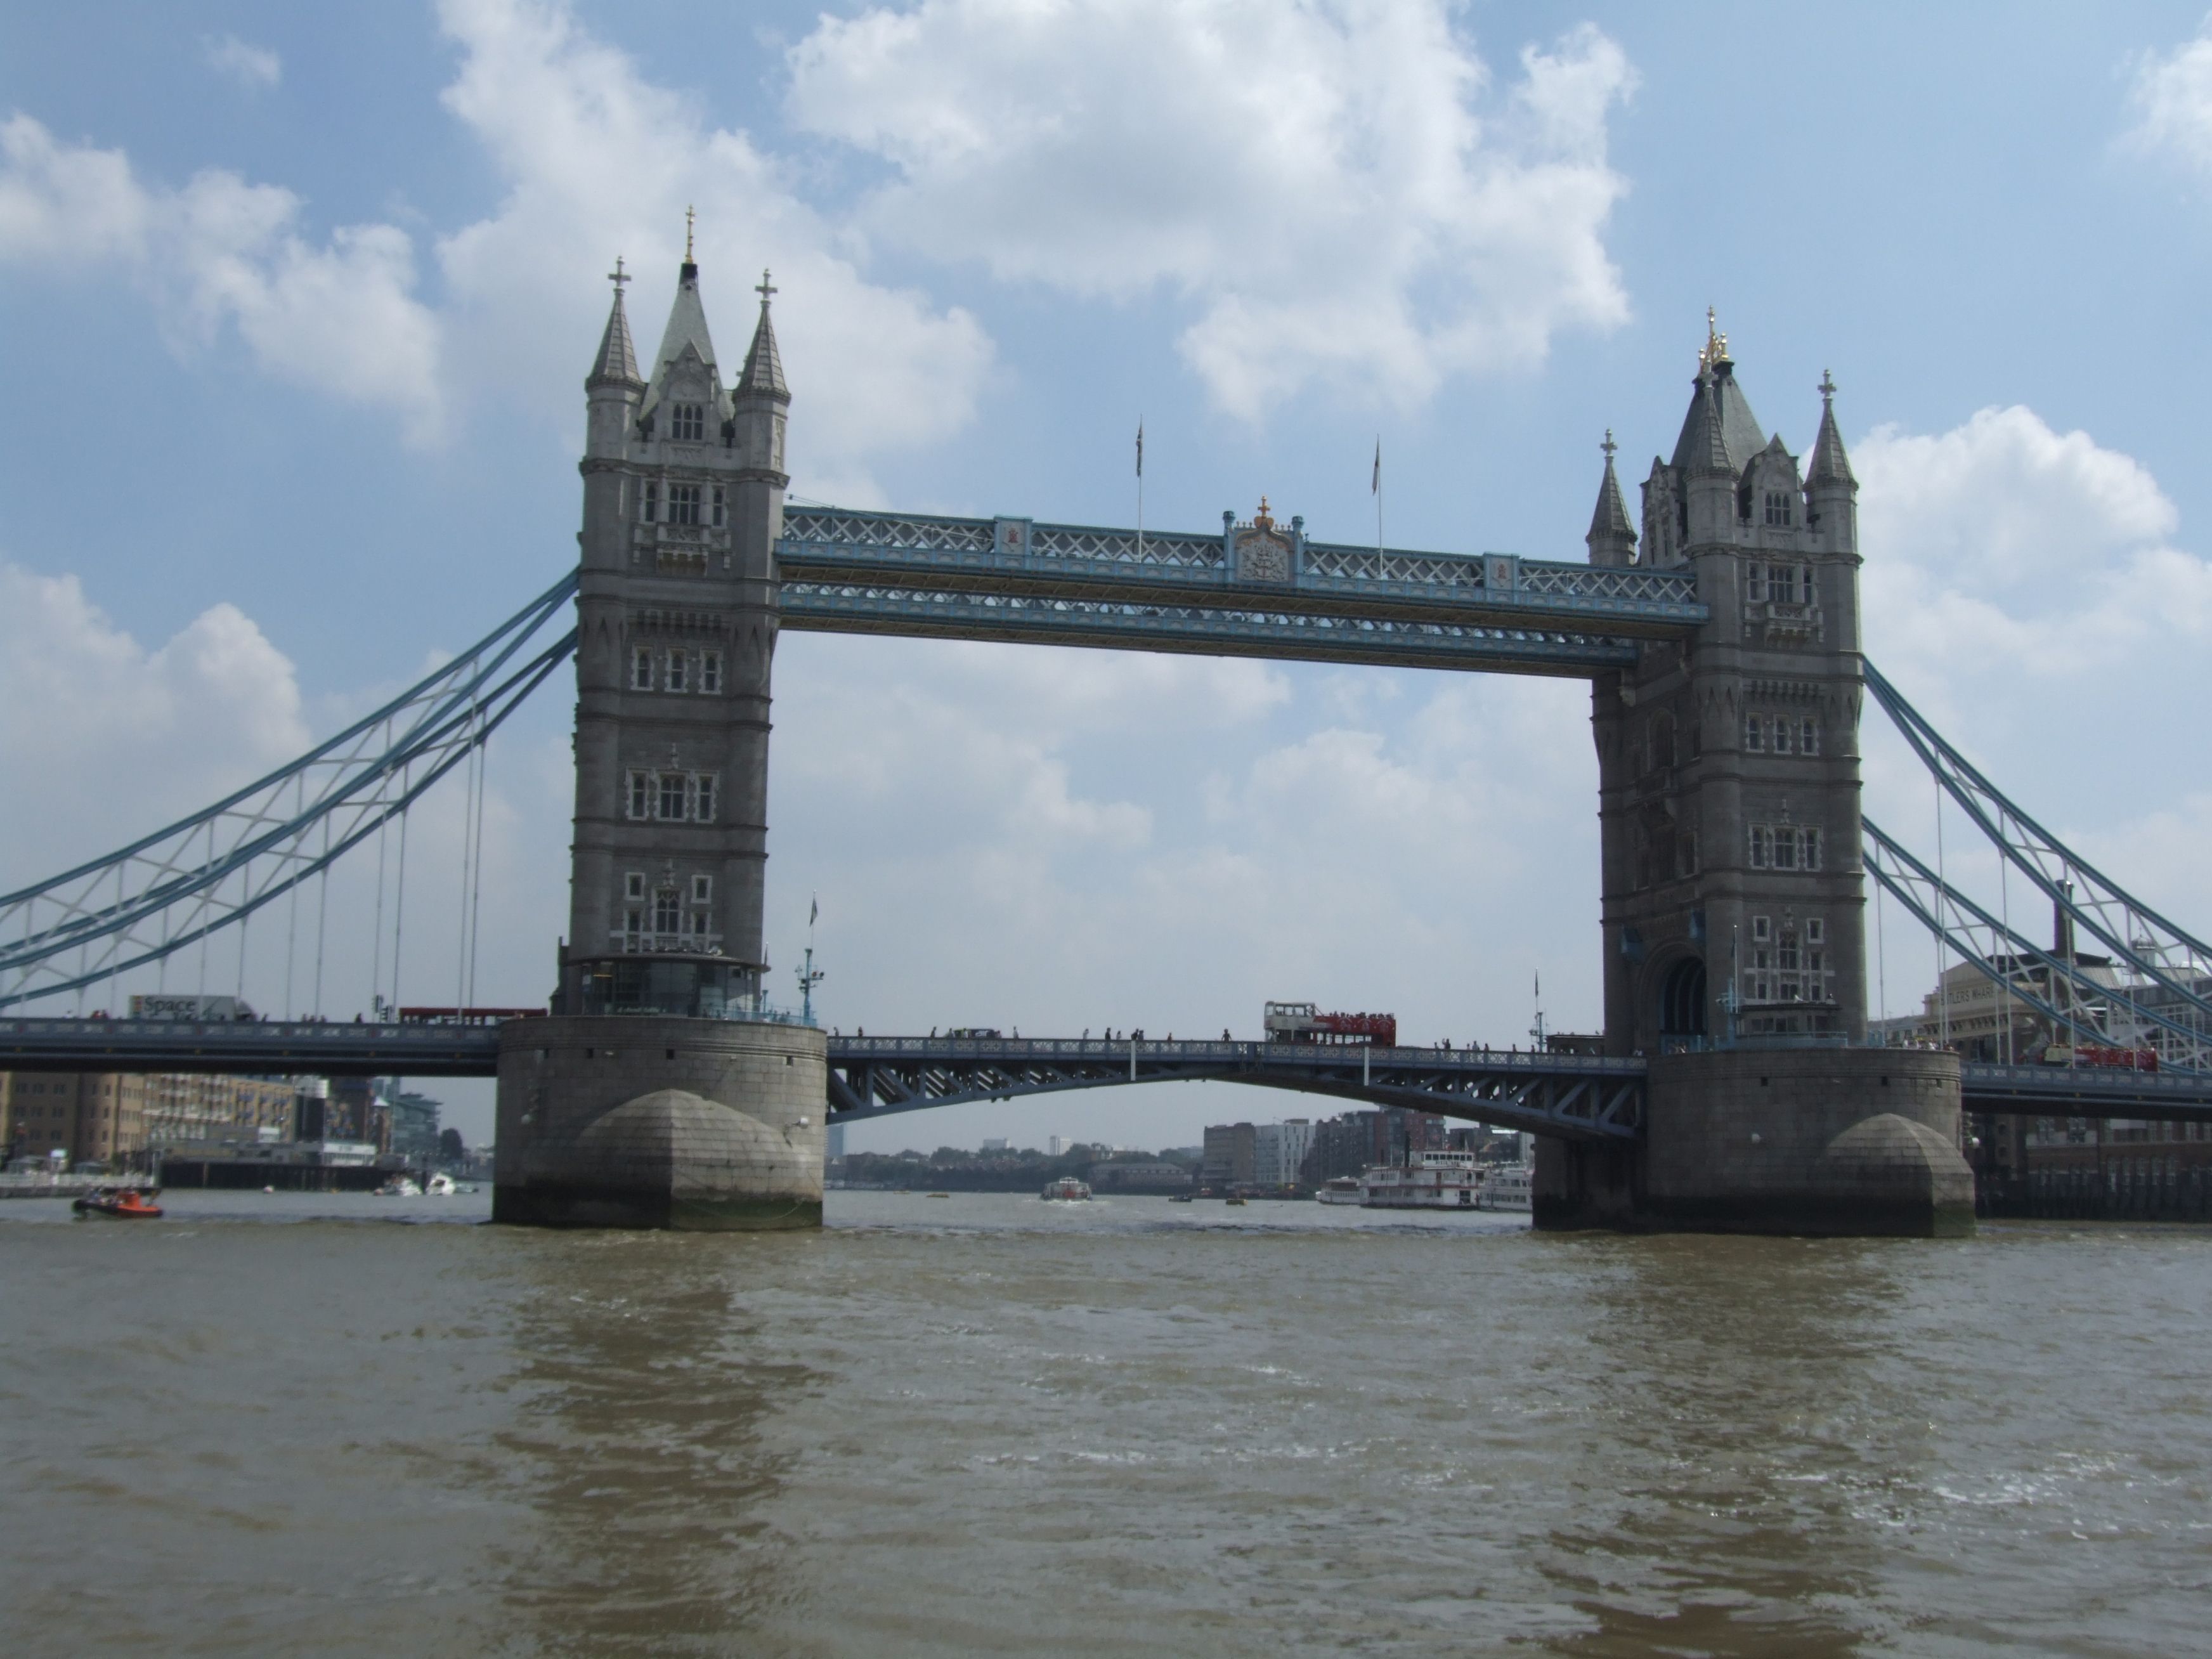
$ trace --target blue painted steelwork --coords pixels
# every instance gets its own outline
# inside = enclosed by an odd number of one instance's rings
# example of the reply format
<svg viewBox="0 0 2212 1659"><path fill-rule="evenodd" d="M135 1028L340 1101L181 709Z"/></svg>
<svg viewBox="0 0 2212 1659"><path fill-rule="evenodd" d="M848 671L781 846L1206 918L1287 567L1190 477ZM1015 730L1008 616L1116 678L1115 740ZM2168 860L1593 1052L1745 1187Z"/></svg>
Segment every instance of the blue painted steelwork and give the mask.
<svg viewBox="0 0 2212 1659"><path fill-rule="evenodd" d="M448 1077L496 1075L499 1025L453 1023L219 1022L0 1018L0 1069L59 1072L145 1072L272 1075Z"/></svg>
<svg viewBox="0 0 2212 1659"><path fill-rule="evenodd" d="M2212 1121L2212 1074L2198 1072L2135 1072L2121 1068L2045 1066L1968 1062L1962 1066L1963 1105L1966 1112L2005 1115Z"/></svg>
<svg viewBox="0 0 2212 1659"><path fill-rule="evenodd" d="M1320 616L1255 607L1139 605L1119 601L801 581L787 578L782 587L781 626L795 630L884 634L1359 664L1583 677L1634 663L1635 641L1563 632L1358 617Z"/></svg>
<svg viewBox="0 0 2212 1659"><path fill-rule="evenodd" d="M2054 836L2001 792L1935 729L1869 662L1863 667L1868 689L1936 781L2008 862L2025 874L2039 892L2149 984L2158 987L2175 1004L2212 1019L2212 946L2190 934L2119 886Z"/></svg>
<svg viewBox="0 0 2212 1659"><path fill-rule="evenodd" d="M1687 573L1309 543L1293 520L1285 569L1263 579L1239 570L1236 549L1250 527L1226 525L1218 537L1029 522L790 507L778 545L786 625L820 630L864 631L1581 676L1633 663L1636 639L1683 636L1708 618Z"/></svg>
<svg viewBox="0 0 2212 1659"><path fill-rule="evenodd" d="M287 765L198 813L105 856L0 898L0 1008L84 987L161 958L245 919L336 861L459 765L570 654L575 631L522 656L574 595L578 578L573 571L463 653L376 711Z"/></svg>
<svg viewBox="0 0 2212 1659"><path fill-rule="evenodd" d="M1645 1066L1641 1060L1541 1054L1252 1042L885 1037L831 1039L830 1095L832 1121L840 1122L963 1103L1147 1082L1211 1080L1328 1095L1370 1105L1400 1106L1582 1141L1631 1140L1641 1132Z"/></svg>

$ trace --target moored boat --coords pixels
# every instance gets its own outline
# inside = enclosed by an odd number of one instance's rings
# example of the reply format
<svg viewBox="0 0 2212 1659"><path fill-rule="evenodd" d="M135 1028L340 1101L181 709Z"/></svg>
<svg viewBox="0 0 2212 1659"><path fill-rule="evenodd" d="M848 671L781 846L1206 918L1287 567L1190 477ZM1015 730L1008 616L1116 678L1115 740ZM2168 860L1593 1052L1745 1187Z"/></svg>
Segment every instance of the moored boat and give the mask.
<svg viewBox="0 0 2212 1659"><path fill-rule="evenodd" d="M1346 1176L1331 1178L1316 1192L1316 1199L1322 1204L1358 1206L1364 1202L1364 1190L1361 1177Z"/></svg>
<svg viewBox="0 0 2212 1659"><path fill-rule="evenodd" d="M72 1207L76 1213L101 1215L118 1218L160 1218L165 1212L155 1200L159 1196L159 1188L102 1188L74 1200Z"/></svg>
<svg viewBox="0 0 2212 1659"><path fill-rule="evenodd" d="M1493 1166L1487 1171L1480 1200L1481 1208L1526 1211L1532 1210L1533 1171L1527 1164L1508 1164Z"/></svg>
<svg viewBox="0 0 2212 1659"><path fill-rule="evenodd" d="M1484 1174L1473 1152L1433 1152L1422 1154L1414 1164L1370 1166L1363 1177L1363 1207L1473 1210L1483 1187Z"/></svg>
<svg viewBox="0 0 2212 1659"><path fill-rule="evenodd" d="M1040 1194L1042 1200L1058 1201L1087 1201L1092 1197L1092 1190L1088 1184L1072 1176L1060 1178L1047 1185Z"/></svg>

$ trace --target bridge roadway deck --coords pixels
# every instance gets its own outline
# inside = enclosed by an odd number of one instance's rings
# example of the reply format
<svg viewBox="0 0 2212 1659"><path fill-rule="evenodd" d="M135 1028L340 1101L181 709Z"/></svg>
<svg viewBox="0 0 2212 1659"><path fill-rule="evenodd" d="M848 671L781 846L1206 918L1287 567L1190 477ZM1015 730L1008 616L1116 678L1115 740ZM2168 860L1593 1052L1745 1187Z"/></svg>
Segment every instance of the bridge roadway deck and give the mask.
<svg viewBox="0 0 2212 1659"><path fill-rule="evenodd" d="M1641 1060L1472 1050L1340 1048L1247 1042L837 1036L829 1039L831 1115L845 1121L961 1103L1152 1081L1217 1080L1328 1095L1364 1103L1405 1106L1574 1139L1613 1140L1640 1133L1645 1066ZM33 1072L167 1072L283 1075L493 1076L496 1071L497 1024L285 1022L198 1023L68 1018L0 1018L0 1070ZM2212 1074L1969 1064L1964 1067L1965 1103L1970 1111L2010 1115L2212 1121Z"/></svg>

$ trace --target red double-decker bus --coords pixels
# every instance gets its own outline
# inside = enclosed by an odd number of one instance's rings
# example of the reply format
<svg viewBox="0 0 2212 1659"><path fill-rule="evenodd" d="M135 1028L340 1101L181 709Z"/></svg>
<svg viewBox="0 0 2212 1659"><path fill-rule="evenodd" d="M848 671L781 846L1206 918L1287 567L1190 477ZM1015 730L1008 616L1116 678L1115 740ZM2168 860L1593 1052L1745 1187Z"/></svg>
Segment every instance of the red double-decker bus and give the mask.
<svg viewBox="0 0 2212 1659"><path fill-rule="evenodd" d="M1328 1045L1396 1046L1396 1020L1392 1013L1323 1012L1310 1002L1270 1002L1264 1006L1264 1031L1267 1042Z"/></svg>

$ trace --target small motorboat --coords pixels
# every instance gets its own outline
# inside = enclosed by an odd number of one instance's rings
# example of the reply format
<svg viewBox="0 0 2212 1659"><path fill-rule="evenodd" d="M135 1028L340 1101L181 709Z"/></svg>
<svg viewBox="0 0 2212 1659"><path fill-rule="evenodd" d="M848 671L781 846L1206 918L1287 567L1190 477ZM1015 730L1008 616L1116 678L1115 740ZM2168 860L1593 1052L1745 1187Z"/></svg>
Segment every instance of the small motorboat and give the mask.
<svg viewBox="0 0 2212 1659"><path fill-rule="evenodd" d="M1225 1206L1246 1206L1248 1200L1243 1194L1231 1194L1224 1200Z"/></svg>
<svg viewBox="0 0 2212 1659"><path fill-rule="evenodd" d="M424 1196L453 1196L459 1189L457 1184L449 1175L441 1172L431 1175L423 1189Z"/></svg>
<svg viewBox="0 0 2212 1659"><path fill-rule="evenodd" d="M159 1196L159 1188L102 1188L74 1200L72 1207L76 1213L103 1215L121 1218L160 1218L165 1212L155 1200Z"/></svg>
<svg viewBox="0 0 2212 1659"><path fill-rule="evenodd" d="M391 1178L374 1190L372 1195L382 1197L397 1197L410 1198L423 1196L422 1188L408 1176L399 1175Z"/></svg>

